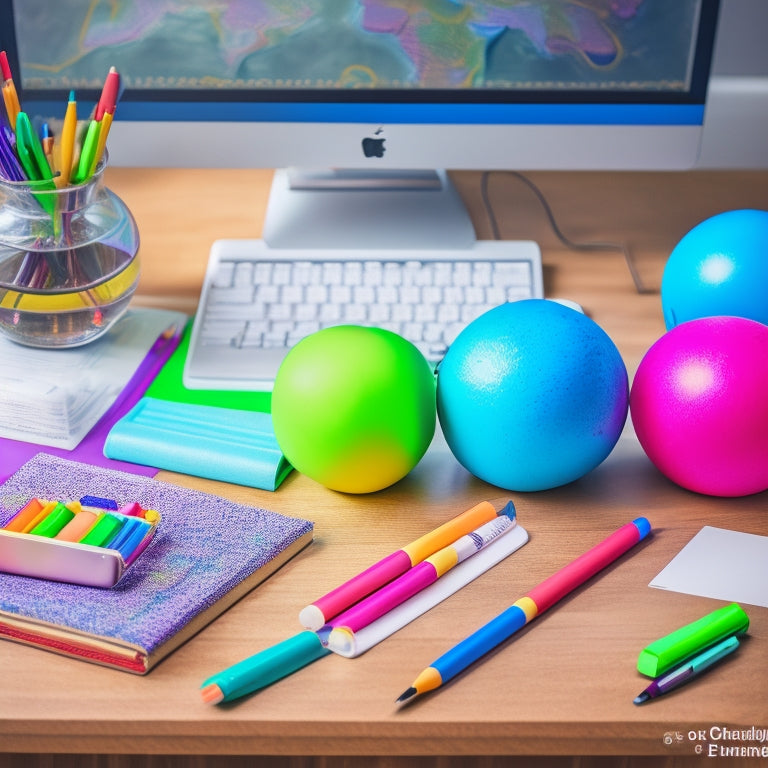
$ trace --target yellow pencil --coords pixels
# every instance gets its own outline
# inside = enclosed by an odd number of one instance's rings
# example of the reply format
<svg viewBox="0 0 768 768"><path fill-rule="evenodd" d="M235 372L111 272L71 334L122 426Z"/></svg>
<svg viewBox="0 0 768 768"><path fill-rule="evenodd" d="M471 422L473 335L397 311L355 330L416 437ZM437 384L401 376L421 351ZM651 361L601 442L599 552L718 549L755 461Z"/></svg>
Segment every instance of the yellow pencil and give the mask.
<svg viewBox="0 0 768 768"><path fill-rule="evenodd" d="M68 103L63 122L61 138L61 146L60 175L56 178L57 186L62 187L68 185L70 180L73 164L77 126L77 107L74 91L70 91Z"/></svg>
<svg viewBox="0 0 768 768"><path fill-rule="evenodd" d="M103 116L100 122L100 128L96 148L92 162L89 175L93 175L105 151L107 137L113 120L113 113L109 112L104 112Z"/></svg>

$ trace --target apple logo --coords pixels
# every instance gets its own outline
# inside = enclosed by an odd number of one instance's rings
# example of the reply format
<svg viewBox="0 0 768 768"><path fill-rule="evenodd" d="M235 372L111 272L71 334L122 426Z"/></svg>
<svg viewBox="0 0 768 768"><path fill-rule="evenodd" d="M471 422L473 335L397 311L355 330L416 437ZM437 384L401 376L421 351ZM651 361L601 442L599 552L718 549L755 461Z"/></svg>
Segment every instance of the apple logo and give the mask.
<svg viewBox="0 0 768 768"><path fill-rule="evenodd" d="M382 127L375 131L375 132L373 137L365 137L362 141L362 148L365 157L375 157L380 158L384 156L385 150L384 144L385 138L380 135L384 132Z"/></svg>

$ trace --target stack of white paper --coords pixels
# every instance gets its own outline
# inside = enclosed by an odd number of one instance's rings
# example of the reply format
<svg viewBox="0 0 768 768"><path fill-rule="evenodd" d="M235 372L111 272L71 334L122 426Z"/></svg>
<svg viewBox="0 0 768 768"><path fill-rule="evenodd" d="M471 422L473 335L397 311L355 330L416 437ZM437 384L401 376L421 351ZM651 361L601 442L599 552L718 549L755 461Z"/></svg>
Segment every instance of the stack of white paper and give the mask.
<svg viewBox="0 0 768 768"><path fill-rule="evenodd" d="M180 327L187 318L181 313L162 310L132 309L104 336L84 346L70 349L42 349L23 346L0 336L0 436L57 448L74 449L118 397L160 335Z"/></svg>

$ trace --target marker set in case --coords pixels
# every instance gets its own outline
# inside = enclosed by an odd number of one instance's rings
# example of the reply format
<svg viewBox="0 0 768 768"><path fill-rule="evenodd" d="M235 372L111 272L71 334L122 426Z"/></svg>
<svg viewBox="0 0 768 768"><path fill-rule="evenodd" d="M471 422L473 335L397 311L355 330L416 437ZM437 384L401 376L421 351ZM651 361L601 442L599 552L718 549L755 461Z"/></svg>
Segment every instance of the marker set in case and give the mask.
<svg viewBox="0 0 768 768"><path fill-rule="evenodd" d="M160 521L159 512L143 509L135 502L120 507L112 500L87 495L78 501L63 501L32 498L0 530L0 570L14 574L96 587L113 587L152 541Z"/></svg>

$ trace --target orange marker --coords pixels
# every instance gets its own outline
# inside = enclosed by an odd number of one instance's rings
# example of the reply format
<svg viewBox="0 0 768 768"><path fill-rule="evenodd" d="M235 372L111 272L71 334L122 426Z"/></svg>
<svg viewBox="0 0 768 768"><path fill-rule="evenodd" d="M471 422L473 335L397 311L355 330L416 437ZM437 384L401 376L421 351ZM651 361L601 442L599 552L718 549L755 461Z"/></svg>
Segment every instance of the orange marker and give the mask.
<svg viewBox="0 0 768 768"><path fill-rule="evenodd" d="M77 542L81 540L95 523L98 517L98 513L83 509L75 515L71 521L64 526L54 538L58 540L73 542Z"/></svg>
<svg viewBox="0 0 768 768"><path fill-rule="evenodd" d="M20 510L4 528L4 530L22 533L27 533L46 517L49 512L56 506L57 502L50 502L33 498Z"/></svg>

